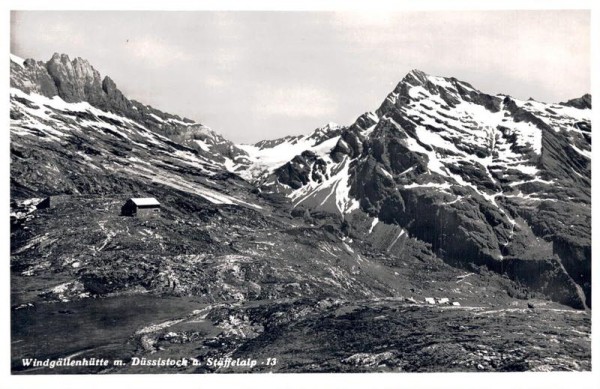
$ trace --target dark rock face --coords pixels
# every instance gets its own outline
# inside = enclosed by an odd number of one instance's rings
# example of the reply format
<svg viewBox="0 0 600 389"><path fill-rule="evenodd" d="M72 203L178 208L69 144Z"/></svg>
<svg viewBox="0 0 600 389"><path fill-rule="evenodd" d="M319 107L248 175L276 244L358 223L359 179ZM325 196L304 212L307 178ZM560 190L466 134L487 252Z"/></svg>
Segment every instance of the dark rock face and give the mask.
<svg viewBox="0 0 600 389"><path fill-rule="evenodd" d="M309 180L320 183L327 178L326 173L326 163L314 153L309 151L306 151L295 157L289 162L277 169L275 173L279 182L289 186L294 189L298 189L307 184Z"/></svg>
<svg viewBox="0 0 600 389"><path fill-rule="evenodd" d="M12 87L22 90L27 93L38 93L45 96L50 97L58 95L58 91L53 79L49 76L45 63L40 61L38 62L32 59L28 59L24 61L23 66L11 61L10 67L11 69L11 87Z"/></svg>
<svg viewBox="0 0 600 389"><path fill-rule="evenodd" d="M341 162L343 156L347 156L351 158L354 158L361 154L363 150L362 144L363 142L363 138L357 130L353 129L348 129L342 133L340 138L334 149L331 151L332 159L337 162Z"/></svg>
<svg viewBox="0 0 600 389"><path fill-rule="evenodd" d="M516 258L511 258L502 263L501 270L507 274L513 279L545 294L555 301L579 309L584 309L586 306L586 298L580 290L577 284L564 269L559 258L551 258L543 260L532 260ZM587 302L591 305L591 299Z"/></svg>
<svg viewBox="0 0 600 389"><path fill-rule="evenodd" d="M60 97L67 102L74 102L87 101L92 104L100 102L103 98L102 82L100 74L90 65L88 61L80 58L75 58L72 62L66 54L59 55L56 52L46 65L47 71L54 81Z"/></svg>
<svg viewBox="0 0 600 389"><path fill-rule="evenodd" d="M130 111L132 105L130 101L125 97L117 87L113 80L106 76L102 82L102 89L106 95L108 100L114 108L115 107L118 111L126 112Z"/></svg>
<svg viewBox="0 0 600 389"><path fill-rule="evenodd" d="M592 107L591 95L590 94L586 94L582 96L582 97L569 100L566 102L559 103L562 105L574 107L580 109L591 109Z"/></svg>
<svg viewBox="0 0 600 389"><path fill-rule="evenodd" d="M587 242L580 239L574 240L573 238L559 235L553 240L553 249L560 259L562 264L567 272L577 284L581 286L585 298L585 302L588 307L592 307L591 282L591 247Z"/></svg>

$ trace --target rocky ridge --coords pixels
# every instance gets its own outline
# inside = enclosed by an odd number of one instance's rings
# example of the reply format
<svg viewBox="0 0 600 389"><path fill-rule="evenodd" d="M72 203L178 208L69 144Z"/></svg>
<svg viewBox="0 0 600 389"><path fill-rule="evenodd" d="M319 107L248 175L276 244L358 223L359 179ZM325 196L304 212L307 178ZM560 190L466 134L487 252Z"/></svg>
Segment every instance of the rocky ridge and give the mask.
<svg viewBox="0 0 600 389"><path fill-rule="evenodd" d="M56 96L68 103L76 103L85 102L98 109L117 114L140 124L155 132L192 149L212 160L222 164L234 165L234 160L238 163L244 162L246 153L208 127L189 119L167 113L125 97L110 77L106 76L102 78L99 72L86 60L78 57L72 60L65 54L55 53L48 62L36 61L32 59L23 60L15 56L11 56L11 87L27 93L34 93L51 99Z"/></svg>

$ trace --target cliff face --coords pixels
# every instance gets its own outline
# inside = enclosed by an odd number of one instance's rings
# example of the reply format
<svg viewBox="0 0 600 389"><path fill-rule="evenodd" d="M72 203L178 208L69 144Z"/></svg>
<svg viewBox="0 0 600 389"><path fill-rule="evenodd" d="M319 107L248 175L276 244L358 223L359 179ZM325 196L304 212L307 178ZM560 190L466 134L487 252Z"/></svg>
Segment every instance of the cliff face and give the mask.
<svg viewBox="0 0 600 389"><path fill-rule="evenodd" d="M46 63L46 68L50 76L56 84L59 96L66 102L74 102L87 101L93 104L107 99L102 88L102 80L99 72L92 67L87 60L75 58L72 62L67 55L54 54L52 58Z"/></svg>
<svg viewBox="0 0 600 389"><path fill-rule="evenodd" d="M58 90L46 67L46 63L29 59L22 61L16 58L15 62L11 60L10 65L11 75L10 82L10 86L22 90L27 93L36 93L44 96L51 97L58 95Z"/></svg>

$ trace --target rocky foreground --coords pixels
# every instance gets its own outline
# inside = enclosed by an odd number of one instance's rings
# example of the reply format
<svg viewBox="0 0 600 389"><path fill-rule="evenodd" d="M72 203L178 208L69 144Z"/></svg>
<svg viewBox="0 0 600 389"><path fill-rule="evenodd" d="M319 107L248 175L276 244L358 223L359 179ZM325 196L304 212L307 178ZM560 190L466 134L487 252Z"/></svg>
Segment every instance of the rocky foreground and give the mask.
<svg viewBox="0 0 600 389"><path fill-rule="evenodd" d="M84 304L57 304L35 308L13 315L13 324L20 324L14 340L19 341L24 337L37 343L13 345L13 372L43 374L86 373L175 373L318 372L537 371L575 371L590 370L590 317L584 312L544 305L531 308L521 302L501 309L479 306L432 306L392 299L353 301L296 299L284 301L258 301L243 303L204 305L189 299L140 297L115 297ZM67 357L73 360L104 358L111 361L108 367L23 367L22 359L35 353L37 359ZM26 322L33 317L44 317L44 323ZM49 339L48 326L52 326L56 339ZM168 361L179 361L180 365L159 365ZM47 345L43 352L34 351L40 344ZM114 359L123 360L123 365L113 366ZM89 309L95 309L96 315L90 315Z"/></svg>
<svg viewBox="0 0 600 389"><path fill-rule="evenodd" d="M73 203L35 211L23 204L22 223L15 235L12 268L12 368L15 373L53 374L102 372L147 373L199 372L420 371L590 370L590 311L574 309L549 301L508 279L481 267L466 272L426 255L381 255L369 244L350 241L325 218L312 226L294 218L258 217L255 211L205 205L199 213L177 216L166 206L161 217L145 220L118 216L119 200L79 198ZM123 366L23 367L23 359L35 357L40 360L99 358L124 360ZM188 366L154 366L134 363L134 358L188 360ZM226 365L227 358L259 361L252 368ZM89 206L94 212L82 212Z"/></svg>

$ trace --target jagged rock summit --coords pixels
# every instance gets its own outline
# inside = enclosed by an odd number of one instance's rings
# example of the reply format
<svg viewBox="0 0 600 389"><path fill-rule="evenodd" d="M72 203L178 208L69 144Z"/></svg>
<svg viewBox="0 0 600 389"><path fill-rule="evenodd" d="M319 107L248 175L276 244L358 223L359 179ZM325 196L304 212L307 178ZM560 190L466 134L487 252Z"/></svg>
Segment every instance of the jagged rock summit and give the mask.
<svg viewBox="0 0 600 389"><path fill-rule="evenodd" d="M100 108L108 108L132 114L133 104L127 100L108 76L102 78L99 72L86 60L79 57L72 60L65 54L55 53L50 60L45 63L31 59L11 61L11 86L27 92L34 92L50 98L58 95L67 103L87 102Z"/></svg>
<svg viewBox="0 0 600 389"><path fill-rule="evenodd" d="M126 98L111 78L107 76L103 77L87 60L77 57L71 61L68 55L55 53L49 61L43 62L30 59L24 60L11 55L11 87L27 93L33 93L50 98L57 96L67 103L76 103L85 102L96 108L117 114L140 123L154 131L190 148L219 163L233 165L233 159L241 159L236 162L243 162L246 154L232 143L206 126L184 117L163 112L150 106Z"/></svg>

